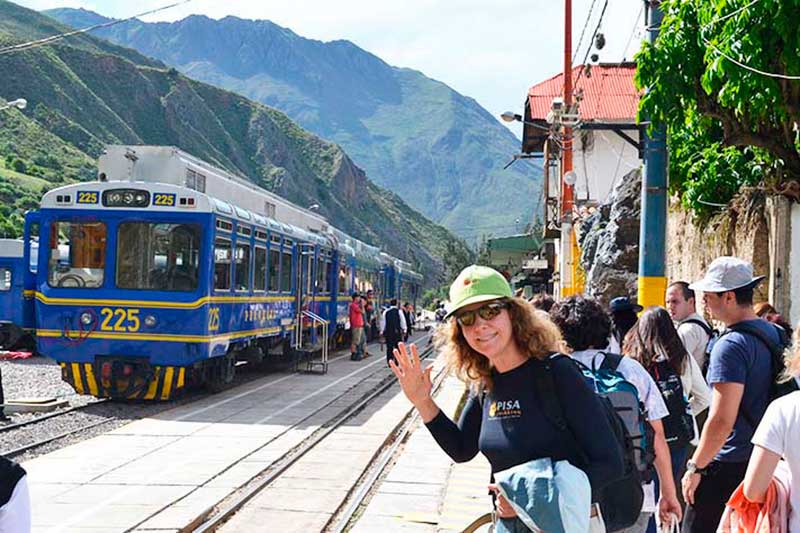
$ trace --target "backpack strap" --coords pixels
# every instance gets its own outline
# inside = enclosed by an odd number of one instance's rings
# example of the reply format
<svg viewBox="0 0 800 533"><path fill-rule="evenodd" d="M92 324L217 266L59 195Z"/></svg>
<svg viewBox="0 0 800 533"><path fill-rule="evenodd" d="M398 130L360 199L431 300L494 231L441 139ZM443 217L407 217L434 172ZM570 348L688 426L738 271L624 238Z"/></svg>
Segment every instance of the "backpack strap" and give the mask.
<svg viewBox="0 0 800 533"><path fill-rule="evenodd" d="M709 338L713 337L713 330L708 324L703 321L699 319L691 318L693 319L688 319L680 323L680 325L685 324L695 324L701 327L709 337Z"/></svg>
<svg viewBox="0 0 800 533"><path fill-rule="evenodd" d="M788 344L786 334L776 326L773 326L779 338L780 342L776 343L771 339L761 330L751 324L743 323L737 323L729 327L722 335L726 334L732 331L753 336L762 342L767 347L771 354L773 362L783 360L784 347Z"/></svg>
<svg viewBox="0 0 800 533"><path fill-rule="evenodd" d="M785 345L777 344L771 339L761 330L750 324L742 323L737 323L726 329L720 336L721 337L726 334L732 332L753 336L764 344L768 349L771 355L770 362L771 369L770 376L770 387L772 387L772 379L774 378L775 370L783 367L783 354ZM741 413L750 426L755 429L759 424L746 408L742 408ZM774 326L781 342L786 342L787 336L776 326Z"/></svg>
<svg viewBox="0 0 800 533"><path fill-rule="evenodd" d="M535 386L545 417L550 420L570 445L576 457L585 465L589 465L589 458L581 447L566 421L559 399L552 373L552 361L562 358L572 359L563 354L555 353L549 355L545 360L539 360L534 374Z"/></svg>
<svg viewBox="0 0 800 533"><path fill-rule="evenodd" d="M599 369L611 371L616 371L623 357L621 354L618 354L607 352L600 351L599 353L604 355L604 359L599 368ZM595 371L595 362L593 358L592 365L592 370Z"/></svg>

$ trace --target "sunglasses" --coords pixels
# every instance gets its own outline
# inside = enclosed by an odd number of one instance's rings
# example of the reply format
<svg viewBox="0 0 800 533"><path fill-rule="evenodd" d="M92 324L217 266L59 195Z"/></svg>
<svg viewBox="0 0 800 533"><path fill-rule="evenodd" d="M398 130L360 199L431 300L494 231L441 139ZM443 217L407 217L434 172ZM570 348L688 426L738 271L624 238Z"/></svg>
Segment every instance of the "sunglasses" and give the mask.
<svg viewBox="0 0 800 533"><path fill-rule="evenodd" d="M480 316L484 320L488 321L493 319L500 314L502 310L509 308L509 303L500 301L502 302L490 302L476 309L462 312L455 315L455 320L463 327L468 327L473 325L476 320L476 316Z"/></svg>

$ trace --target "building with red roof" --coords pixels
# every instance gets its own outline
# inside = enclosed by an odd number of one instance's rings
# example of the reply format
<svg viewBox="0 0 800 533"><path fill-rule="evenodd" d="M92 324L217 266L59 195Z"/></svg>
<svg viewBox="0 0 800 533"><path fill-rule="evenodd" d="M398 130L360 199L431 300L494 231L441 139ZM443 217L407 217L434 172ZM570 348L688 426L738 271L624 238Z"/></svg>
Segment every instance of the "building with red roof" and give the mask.
<svg viewBox="0 0 800 533"><path fill-rule="evenodd" d="M634 86L635 63L616 63L578 66L573 69L574 98L579 116L579 126L573 130L573 169L576 174L575 197L577 205L601 203L607 198L617 181L631 170L640 167L640 127L635 123L641 94ZM552 134L552 125L547 121L555 99L563 97L563 72L531 87L526 98L522 147L524 153L545 153L545 183L550 204L556 203L560 195L560 145L570 140ZM557 206L549 205L553 216L558 217Z"/></svg>

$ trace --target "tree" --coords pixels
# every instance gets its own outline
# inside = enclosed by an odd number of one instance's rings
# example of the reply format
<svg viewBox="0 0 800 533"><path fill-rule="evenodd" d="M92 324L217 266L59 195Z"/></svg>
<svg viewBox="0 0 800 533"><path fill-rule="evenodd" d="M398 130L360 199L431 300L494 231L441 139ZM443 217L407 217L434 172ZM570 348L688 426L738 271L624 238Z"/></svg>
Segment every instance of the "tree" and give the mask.
<svg viewBox="0 0 800 533"><path fill-rule="evenodd" d="M800 16L800 0L666 0L661 3L664 17L656 44L645 43L637 56L637 86L648 90L641 100L640 115L665 124L670 152L670 186L686 206L701 215L709 211L709 203L726 203L745 185L761 184L772 187L800 178L800 155L795 125L800 123L800 81L779 77L800 75Z"/></svg>

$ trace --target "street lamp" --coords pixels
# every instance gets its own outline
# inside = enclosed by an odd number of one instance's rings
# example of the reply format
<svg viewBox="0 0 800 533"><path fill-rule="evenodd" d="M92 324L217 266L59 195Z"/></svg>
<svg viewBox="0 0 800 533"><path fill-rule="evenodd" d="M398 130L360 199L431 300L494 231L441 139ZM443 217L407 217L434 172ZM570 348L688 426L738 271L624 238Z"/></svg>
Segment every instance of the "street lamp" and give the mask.
<svg viewBox="0 0 800 533"><path fill-rule="evenodd" d="M507 111L500 115L501 119L506 122L512 122L516 121L521 123L524 125L529 126L550 132L550 128L541 125L536 123L524 120L522 116L509 111Z"/></svg>
<svg viewBox="0 0 800 533"><path fill-rule="evenodd" d="M27 104L27 100L23 98L19 98L12 101L7 102L6 104L0 105L0 111L14 107L15 107L21 110L26 108Z"/></svg>

